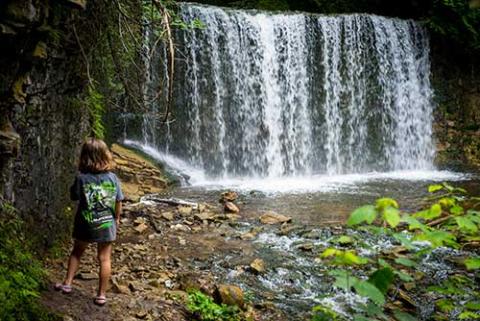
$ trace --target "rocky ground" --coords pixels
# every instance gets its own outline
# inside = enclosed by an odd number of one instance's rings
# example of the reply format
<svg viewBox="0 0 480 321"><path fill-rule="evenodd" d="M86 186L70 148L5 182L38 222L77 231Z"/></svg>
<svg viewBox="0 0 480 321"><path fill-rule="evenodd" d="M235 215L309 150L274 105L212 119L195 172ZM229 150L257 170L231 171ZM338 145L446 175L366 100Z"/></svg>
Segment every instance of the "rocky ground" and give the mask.
<svg viewBox="0 0 480 321"><path fill-rule="evenodd" d="M223 284L223 276L213 274L211 268L217 258L233 254L238 258L234 266L243 273L260 273L264 267L263 262L255 257L251 242L258 230L242 231L237 228L242 220L253 220L260 224L284 224L285 229L291 218L271 212L255 217L244 217L233 201L236 197L235 193L228 193L222 196L222 202L215 204L200 204L178 205L164 203L153 197L149 202L126 203L119 231L119 236L114 246L113 255L113 273L107 306L99 307L92 304L98 281L97 276L96 250L93 245L87 250L74 283L74 289L71 294L65 295L50 289L44 293L43 302L50 308L64 316L64 320L174 320L196 320L185 308L188 290L194 288L217 298L217 301L241 306L245 317L251 320L282 320L282 313L269 302L248 302L240 288L230 284ZM52 284L62 279L66 270L66 257L50 262L49 267Z"/></svg>

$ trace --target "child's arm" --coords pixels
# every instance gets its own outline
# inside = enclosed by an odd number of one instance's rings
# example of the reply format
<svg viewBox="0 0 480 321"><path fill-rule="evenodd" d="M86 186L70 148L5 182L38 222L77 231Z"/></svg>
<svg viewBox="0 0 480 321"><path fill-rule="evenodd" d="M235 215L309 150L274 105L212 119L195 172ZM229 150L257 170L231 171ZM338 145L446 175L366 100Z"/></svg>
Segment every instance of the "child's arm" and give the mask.
<svg viewBox="0 0 480 321"><path fill-rule="evenodd" d="M120 217L122 210L122 202L120 201L116 201L115 206L115 218L117 225L118 226L120 222Z"/></svg>

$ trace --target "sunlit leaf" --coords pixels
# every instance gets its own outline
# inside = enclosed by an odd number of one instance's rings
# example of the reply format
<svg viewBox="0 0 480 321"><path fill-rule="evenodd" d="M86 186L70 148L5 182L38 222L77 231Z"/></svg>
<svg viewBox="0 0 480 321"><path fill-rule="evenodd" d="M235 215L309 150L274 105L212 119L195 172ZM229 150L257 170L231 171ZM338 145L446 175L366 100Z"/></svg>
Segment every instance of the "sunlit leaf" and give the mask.
<svg viewBox="0 0 480 321"><path fill-rule="evenodd" d="M440 204L436 203L431 206L430 209L418 212L412 215L417 218L422 218L426 220L430 220L438 217L441 216L442 212L442 208L441 208Z"/></svg>
<svg viewBox="0 0 480 321"><path fill-rule="evenodd" d="M336 241L338 243L343 245L347 244L351 244L353 241L353 240L350 236L342 235L344 236L340 236Z"/></svg>
<svg viewBox="0 0 480 321"><path fill-rule="evenodd" d="M454 205L455 205L456 201L454 198L450 197L444 197L439 200L438 203L445 208L449 208Z"/></svg>
<svg viewBox="0 0 480 321"><path fill-rule="evenodd" d="M437 230L433 230L435 231L428 231L418 234L414 237L415 240L424 241L428 241L430 242L432 247L435 248L441 246L446 245L454 247L458 247L458 244L456 242L456 236L451 233L443 231Z"/></svg>
<svg viewBox="0 0 480 321"><path fill-rule="evenodd" d="M376 205L377 209L381 210L386 208L389 207L397 208L398 210L398 204L394 199L388 198L381 198L376 200Z"/></svg>
<svg viewBox="0 0 480 321"><path fill-rule="evenodd" d="M355 252L353 251L346 251L340 257L342 260L344 264L351 265L359 265L368 263L368 259L357 256Z"/></svg>
<svg viewBox="0 0 480 321"><path fill-rule="evenodd" d="M338 250L334 248L327 248L321 255L322 258L326 258L329 257L334 256L342 252L343 251Z"/></svg>
<svg viewBox="0 0 480 321"><path fill-rule="evenodd" d="M450 213L454 214L455 215L460 215L464 213L464 211L463 207L462 207L458 205L455 205L450 208Z"/></svg>
<svg viewBox="0 0 480 321"><path fill-rule="evenodd" d="M435 185L429 185L428 188L428 192L431 193L438 191L444 188L442 185L438 184L433 184Z"/></svg>
<svg viewBox="0 0 480 321"><path fill-rule="evenodd" d="M393 228L394 228L400 223L400 219L399 210L393 207L389 206L385 208L383 213L383 217L388 224Z"/></svg>
<svg viewBox="0 0 480 321"><path fill-rule="evenodd" d="M377 213L374 206L370 205L365 205L353 211L348 220L347 223L348 226L352 226L357 225L361 223L366 222L370 224L374 221L377 215Z"/></svg>

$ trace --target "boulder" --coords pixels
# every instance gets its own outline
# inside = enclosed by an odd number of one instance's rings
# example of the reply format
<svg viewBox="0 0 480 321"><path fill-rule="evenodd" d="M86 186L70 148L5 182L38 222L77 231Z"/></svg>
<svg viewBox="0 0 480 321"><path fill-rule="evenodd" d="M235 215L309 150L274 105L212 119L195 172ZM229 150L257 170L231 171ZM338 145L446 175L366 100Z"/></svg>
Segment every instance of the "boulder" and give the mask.
<svg viewBox="0 0 480 321"><path fill-rule="evenodd" d="M276 213L272 211L268 211L261 215L260 218L260 222L263 224L280 224L284 223L289 222L293 219L292 218L287 216Z"/></svg>
<svg viewBox="0 0 480 321"><path fill-rule="evenodd" d="M244 295L242 290L240 287L233 285L221 284L216 287L214 298L219 303L230 305L235 305L241 308L243 308L245 304L244 301Z"/></svg>

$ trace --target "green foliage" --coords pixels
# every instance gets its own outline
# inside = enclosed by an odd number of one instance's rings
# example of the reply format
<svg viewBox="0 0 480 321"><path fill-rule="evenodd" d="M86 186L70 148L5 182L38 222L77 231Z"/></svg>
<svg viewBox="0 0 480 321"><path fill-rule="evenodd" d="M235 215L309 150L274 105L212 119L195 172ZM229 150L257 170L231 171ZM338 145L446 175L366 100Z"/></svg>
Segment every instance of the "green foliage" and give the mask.
<svg viewBox="0 0 480 321"><path fill-rule="evenodd" d="M331 257L330 263L336 265L360 265L368 263L368 259L360 257L356 255L355 251L351 250L347 251L340 250L333 248L328 248L321 254L321 258L327 259Z"/></svg>
<svg viewBox="0 0 480 321"><path fill-rule="evenodd" d="M480 269L480 257L476 257L478 258L470 258L465 260L464 263L468 270L475 270Z"/></svg>
<svg viewBox="0 0 480 321"><path fill-rule="evenodd" d="M15 210L11 205L0 200L0 308L0 320L8 321L31 320L54 320L54 316L50 315L38 302L39 292L41 286L44 280L45 274L40 262L33 257L32 251L24 234L24 224L16 215Z"/></svg>
<svg viewBox="0 0 480 321"><path fill-rule="evenodd" d="M339 320L338 314L329 308L324 306L318 305L320 306L316 306L312 309L313 313L312 321L335 321Z"/></svg>
<svg viewBox="0 0 480 321"><path fill-rule="evenodd" d="M370 205L366 205L357 209L352 213L347 222L347 226L352 226L360 224L364 222L368 223L369 224L373 223L377 215L376 209L374 206Z"/></svg>
<svg viewBox="0 0 480 321"><path fill-rule="evenodd" d="M328 273L334 280L334 287L348 291L353 291L359 295L368 298L368 305L357 305L354 310L353 320L387 320L393 317L398 321L416 320L415 317L404 311L389 308L391 316L384 315L384 305L390 294L398 302L396 291L389 291L394 283L396 289L401 287L407 291L414 288L418 292L437 297L435 314L435 320L449 320L455 312L459 319L475 320L479 314L480 304L480 290L470 275L480 268L480 257L470 257L462 261L465 267L462 272L451 275L438 285L430 279L423 281L425 274L419 267L419 259L438 247L460 248L467 242L478 242L480 238L478 234L480 227L480 212L476 210L479 198L469 196L464 189L443 183L429 186L430 195L426 199L426 209L411 213L400 211L397 201L387 198L380 198L372 205L365 205L353 211L346 224L356 228L360 231L376 235L388 236L399 242L402 246L396 246L391 250L380 250L376 260L357 257L356 248L369 246L361 242L359 237L341 236L333 239L331 243L343 245L344 249L326 248L320 257L335 265L344 266L346 270L335 270ZM414 241L426 241L420 250ZM370 274L368 280L362 280L357 274L361 275ZM472 304L458 306L459 299ZM418 288L416 284L423 284L422 288ZM373 273L366 270L373 268Z"/></svg>
<svg viewBox="0 0 480 321"><path fill-rule="evenodd" d="M372 283L377 289L381 291L381 293L385 295L387 292L394 279L394 274L391 268L387 267L383 268L381 268L376 271L369 277L368 282Z"/></svg>
<svg viewBox="0 0 480 321"><path fill-rule="evenodd" d="M433 0L433 4L431 14L427 21L427 26L432 30L448 38L472 48L480 49L480 9L470 8L468 1L462 0Z"/></svg>
<svg viewBox="0 0 480 321"><path fill-rule="evenodd" d="M208 296L197 290L193 290L188 293L187 309L194 314L199 317L199 320L206 321L238 321L242 320L239 311L238 307L234 306L230 306L222 304L220 305L214 302L212 298Z"/></svg>
<svg viewBox="0 0 480 321"><path fill-rule="evenodd" d="M93 136L102 139L104 138L104 131L105 131L102 118L105 112L104 98L102 94L96 90L94 86L90 85L87 91L87 95L85 99L85 103L89 111Z"/></svg>

